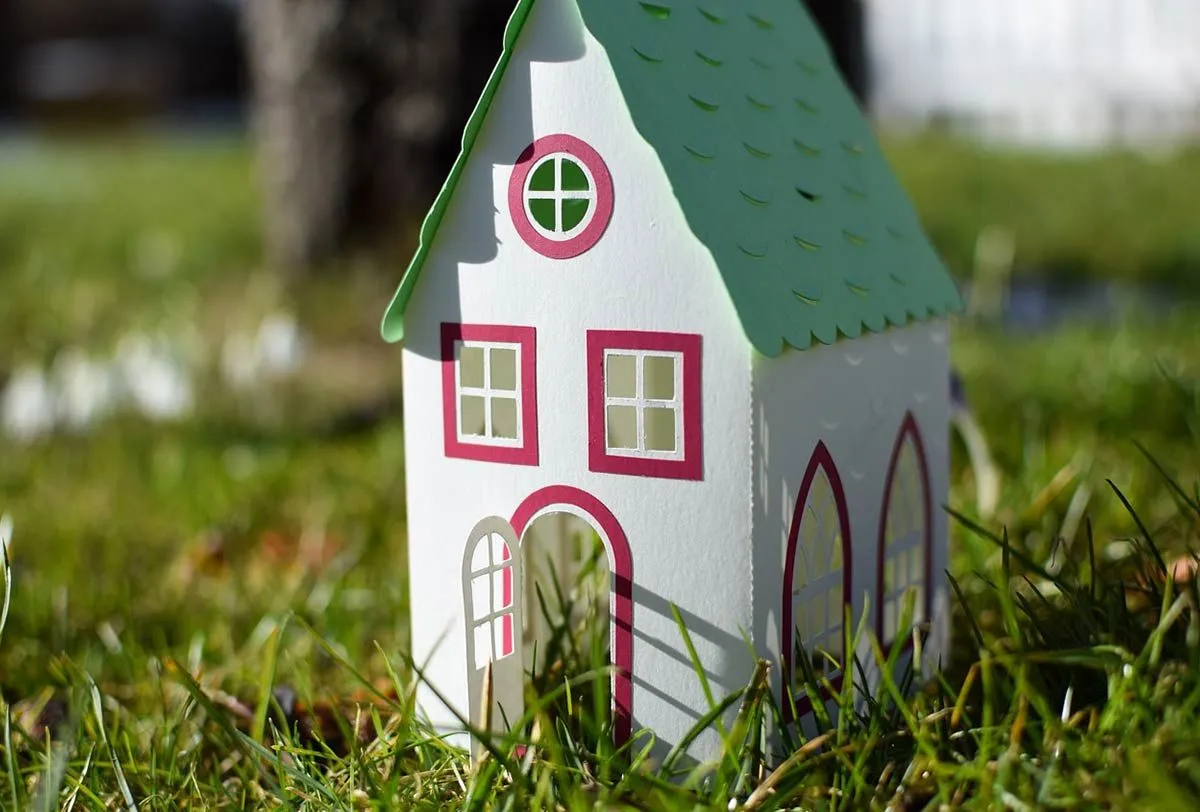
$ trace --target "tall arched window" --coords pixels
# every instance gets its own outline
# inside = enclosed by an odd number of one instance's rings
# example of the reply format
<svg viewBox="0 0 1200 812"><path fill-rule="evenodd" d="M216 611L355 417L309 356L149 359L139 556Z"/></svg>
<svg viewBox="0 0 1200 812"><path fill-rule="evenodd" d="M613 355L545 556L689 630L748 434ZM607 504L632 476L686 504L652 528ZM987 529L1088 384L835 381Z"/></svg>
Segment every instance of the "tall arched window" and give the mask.
<svg viewBox="0 0 1200 812"><path fill-rule="evenodd" d="M845 659L844 645L846 608L849 603L852 559L849 519L842 482L827 448L822 442L815 450L804 477L793 514L786 554L783 605L783 647L785 682L795 694L802 689L804 674L797 665L804 651L818 678L827 677L835 688L840 685ZM785 716L790 721L792 702L783 701Z"/></svg>
<svg viewBox="0 0 1200 812"><path fill-rule="evenodd" d="M910 412L905 417L895 443L886 479L879 537L878 602L877 624L883 644L888 647L900 636L909 637L909 629L899 629L909 599L914 601L914 622L921 625L929 616L932 525L928 471L922 438L914 418Z"/></svg>
<svg viewBox="0 0 1200 812"><path fill-rule="evenodd" d="M513 632L521 628L521 600L516 600L522 580L518 538L510 524L499 517L490 517L480 521L471 532L466 542L462 570L464 607L466 626L467 681L470 719L477 726L482 726L486 718L483 707L487 670L491 668L491 730L504 731L508 723L520 718L523 712L524 677L520 635Z"/></svg>
<svg viewBox="0 0 1200 812"><path fill-rule="evenodd" d="M477 539L470 554L468 571L469 589L468 596L471 630L470 634L473 652L473 664L476 669L482 669L489 663L504 659L514 653L514 569L515 563L509 543L497 532L489 532Z"/></svg>

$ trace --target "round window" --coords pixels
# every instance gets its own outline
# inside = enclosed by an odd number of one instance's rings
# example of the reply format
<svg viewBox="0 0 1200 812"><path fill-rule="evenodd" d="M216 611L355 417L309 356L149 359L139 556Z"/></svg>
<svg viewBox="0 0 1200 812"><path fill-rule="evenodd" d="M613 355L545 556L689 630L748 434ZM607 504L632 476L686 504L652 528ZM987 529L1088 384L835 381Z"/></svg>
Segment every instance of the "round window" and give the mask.
<svg viewBox="0 0 1200 812"><path fill-rule="evenodd" d="M579 139L564 134L540 138L523 153L514 170L509 189L510 212L516 229L524 241L537 252L550 258L567 259L584 253L598 242L607 227L613 208L613 191L610 173L597 152Z"/></svg>

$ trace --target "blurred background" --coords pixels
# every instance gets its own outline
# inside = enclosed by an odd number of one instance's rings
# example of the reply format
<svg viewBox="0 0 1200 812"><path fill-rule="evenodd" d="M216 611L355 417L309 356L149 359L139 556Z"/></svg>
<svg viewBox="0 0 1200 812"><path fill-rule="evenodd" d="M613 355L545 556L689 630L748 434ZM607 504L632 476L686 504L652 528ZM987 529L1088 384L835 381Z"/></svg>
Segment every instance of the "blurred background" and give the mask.
<svg viewBox="0 0 1200 812"><path fill-rule="evenodd" d="M170 651L235 672L253 660L278 612L298 611L360 663L404 639L404 479L398 351L378 339L379 318L408 260L418 225L457 152L462 127L496 58L511 4L497 0L0 0L0 507L16 517L14 610L0 655L0 690L22 696L54 678L53 658L68 655L109 679L119 679L137 651ZM1047 558L1083 542L1089 518L1103 526L1102 553L1119 558L1131 521L1109 491L1111 479L1168 541L1187 542L1170 494L1135 441L1188 484L1195 478L1200 268L1200 48L1200 5L1187 0L810 0L809 4L970 304L955 328L957 417L952 504ZM960 536L960 567L982 566L988 554Z"/></svg>

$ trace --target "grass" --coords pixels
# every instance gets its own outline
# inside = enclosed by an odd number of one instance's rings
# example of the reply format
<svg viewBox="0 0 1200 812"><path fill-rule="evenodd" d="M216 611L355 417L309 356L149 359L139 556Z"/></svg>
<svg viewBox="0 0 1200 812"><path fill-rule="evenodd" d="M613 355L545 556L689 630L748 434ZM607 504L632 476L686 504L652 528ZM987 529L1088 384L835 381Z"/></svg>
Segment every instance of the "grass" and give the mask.
<svg viewBox="0 0 1200 812"><path fill-rule="evenodd" d="M967 277L974 265L976 243L982 229L997 226L1010 230L1015 240L1017 266L1026 274L1070 281L1116 280L1128 283L1158 283L1191 290L1200 278L1200 237L1190 216L1189 190L1200 176L1200 149L1188 148L1167 156L1120 152L1072 157L1033 154L1015 150L985 151L940 137L884 140L885 150L914 200L935 245L956 274Z"/></svg>
<svg viewBox="0 0 1200 812"><path fill-rule="evenodd" d="M953 477L957 644L943 674L919 680L894 663L870 700L841 712L836 726L767 754L762 729L779 711L760 670L742 692L712 702L738 711L719 759L700 768L647 760L644 737L618 753L605 743L605 714L587 701L589 683L543 675L539 709L476 770L413 719L405 639L403 445L390 355L374 339L383 282L351 267L342 290L324 281L299 292L279 289L259 267L253 186L240 146L193 146L167 150L115 146L54 152L21 165L19 181L0 190L0 374L19 362L48 360L62 347L106 348L130 330L199 325L201 343L218 342L225 327L274 306L297 310L321 349L321 371L241 400L209 386L194 417L158 425L120 414L89 433L0 445L0 506L17 520L4 571L6 617L0 624L0 688L6 728L0 761L0 803L8 808L515 809L543 808L726 809L733 798L746 809L1194 808L1200 796L1200 627L1194 582L1174 579L1172 563L1196 545L1199 351L1192 310L1112 328L1069 327L1050 334L1019 337L962 324L954 331L954 358L1002 475L998 508L986 516L975 501L975 475L958 447ZM327 392L322 371L364 357L377 385L344 398ZM568 649L572 674L595 669L586 649ZM518 739L534 747L519 759L513 752ZM904 698L909 681L925 689Z"/></svg>

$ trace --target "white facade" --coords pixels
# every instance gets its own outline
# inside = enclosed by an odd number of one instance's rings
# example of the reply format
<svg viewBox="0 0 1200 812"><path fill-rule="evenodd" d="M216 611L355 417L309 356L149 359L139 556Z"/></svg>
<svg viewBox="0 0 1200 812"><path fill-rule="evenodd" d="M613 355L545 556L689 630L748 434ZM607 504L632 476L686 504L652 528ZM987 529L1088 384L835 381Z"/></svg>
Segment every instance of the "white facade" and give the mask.
<svg viewBox="0 0 1200 812"><path fill-rule="evenodd" d="M783 635L782 605L785 595L786 552L802 481L819 443L826 445L844 490L852 553L848 562L853 630L866 610L870 627L881 633L877 619L881 524L891 458L909 412L919 432L928 475L930 552L929 579L931 617L938 618L927 646L927 663L934 663L945 642L948 601L946 585L948 521L942 506L949 488L949 378L948 329L941 319L801 352L789 351L777 360L758 359L753 370L753 530L754 635L762 657L780 651ZM874 660L866 644L858 652L869 673Z"/></svg>
<svg viewBox="0 0 1200 812"><path fill-rule="evenodd" d="M1087 148L1119 143L1155 145L1200 133L1200 6L1191 0L870 0L865 0L874 113L881 119L926 123L935 118L948 119L989 139L1050 147Z"/></svg>
<svg viewBox="0 0 1200 812"><path fill-rule="evenodd" d="M525 29L408 308L403 355L413 656L435 686L468 713L461 567L468 534L485 516L511 517L525 498L547 486L569 485L600 499L621 524L634 556L633 713L635 728L649 718L664 741L676 741L708 708L668 602L678 603L714 688L722 696L745 685L753 665L741 640L751 621L749 583L730 582L730 573L749 573L750 350L711 255L690 235L661 163L650 146L637 135L603 51L579 21L567 25L558 15L577 15L571 3L540 3ZM588 329L649 330L703 334L703 481L693 482L592 473L588 469L585 345ZM444 455L440 323L448 322L536 326L540 463L536 467L450 459ZM507 189L514 161L536 137L561 131L584 139L602 154L613 175L617 204L607 234L591 251L567 262L540 257L521 242L508 213ZM427 691L421 697L430 719L453 729L459 725ZM562 30L578 30L578 41L563 42Z"/></svg>
<svg viewBox="0 0 1200 812"><path fill-rule="evenodd" d="M622 552L595 506L612 515L632 559L632 725L652 728L666 747L678 741L709 708L671 609L678 606L714 693L722 697L746 685L754 666L746 640L764 657L778 658L783 562L797 486L818 441L825 441L840 467L854 519L854 601L873 587L879 507L892 446L906 411L913 411L925 440L932 495L947 492L947 386L946 329L939 321L766 360L752 351L709 251L691 234L657 154L636 132L604 51L584 28L572 1L539 2L525 29L458 185L405 316L404 373L409 571L413 658L454 711L423 686L417 697L422 710L440 729L462 729L458 718L472 717L474 663L468 662L463 563L473 531L492 516L514 524L531 497L558 486L589 499L536 504L536 513L560 509L593 523L616 561ZM639 330L702 335L702 476L694 481L595 472L589 468L587 342L588 330ZM444 322L535 328L538 464L509 464L449 457L445 452L442 331ZM593 248L570 260L547 259L529 248L513 225L508 193L514 162L536 138L564 132L584 140L602 156L612 174L616 203L607 233ZM945 521L938 509L933 520L934 573L945 568ZM714 751L718 739L710 732L692 748L700 758Z"/></svg>

